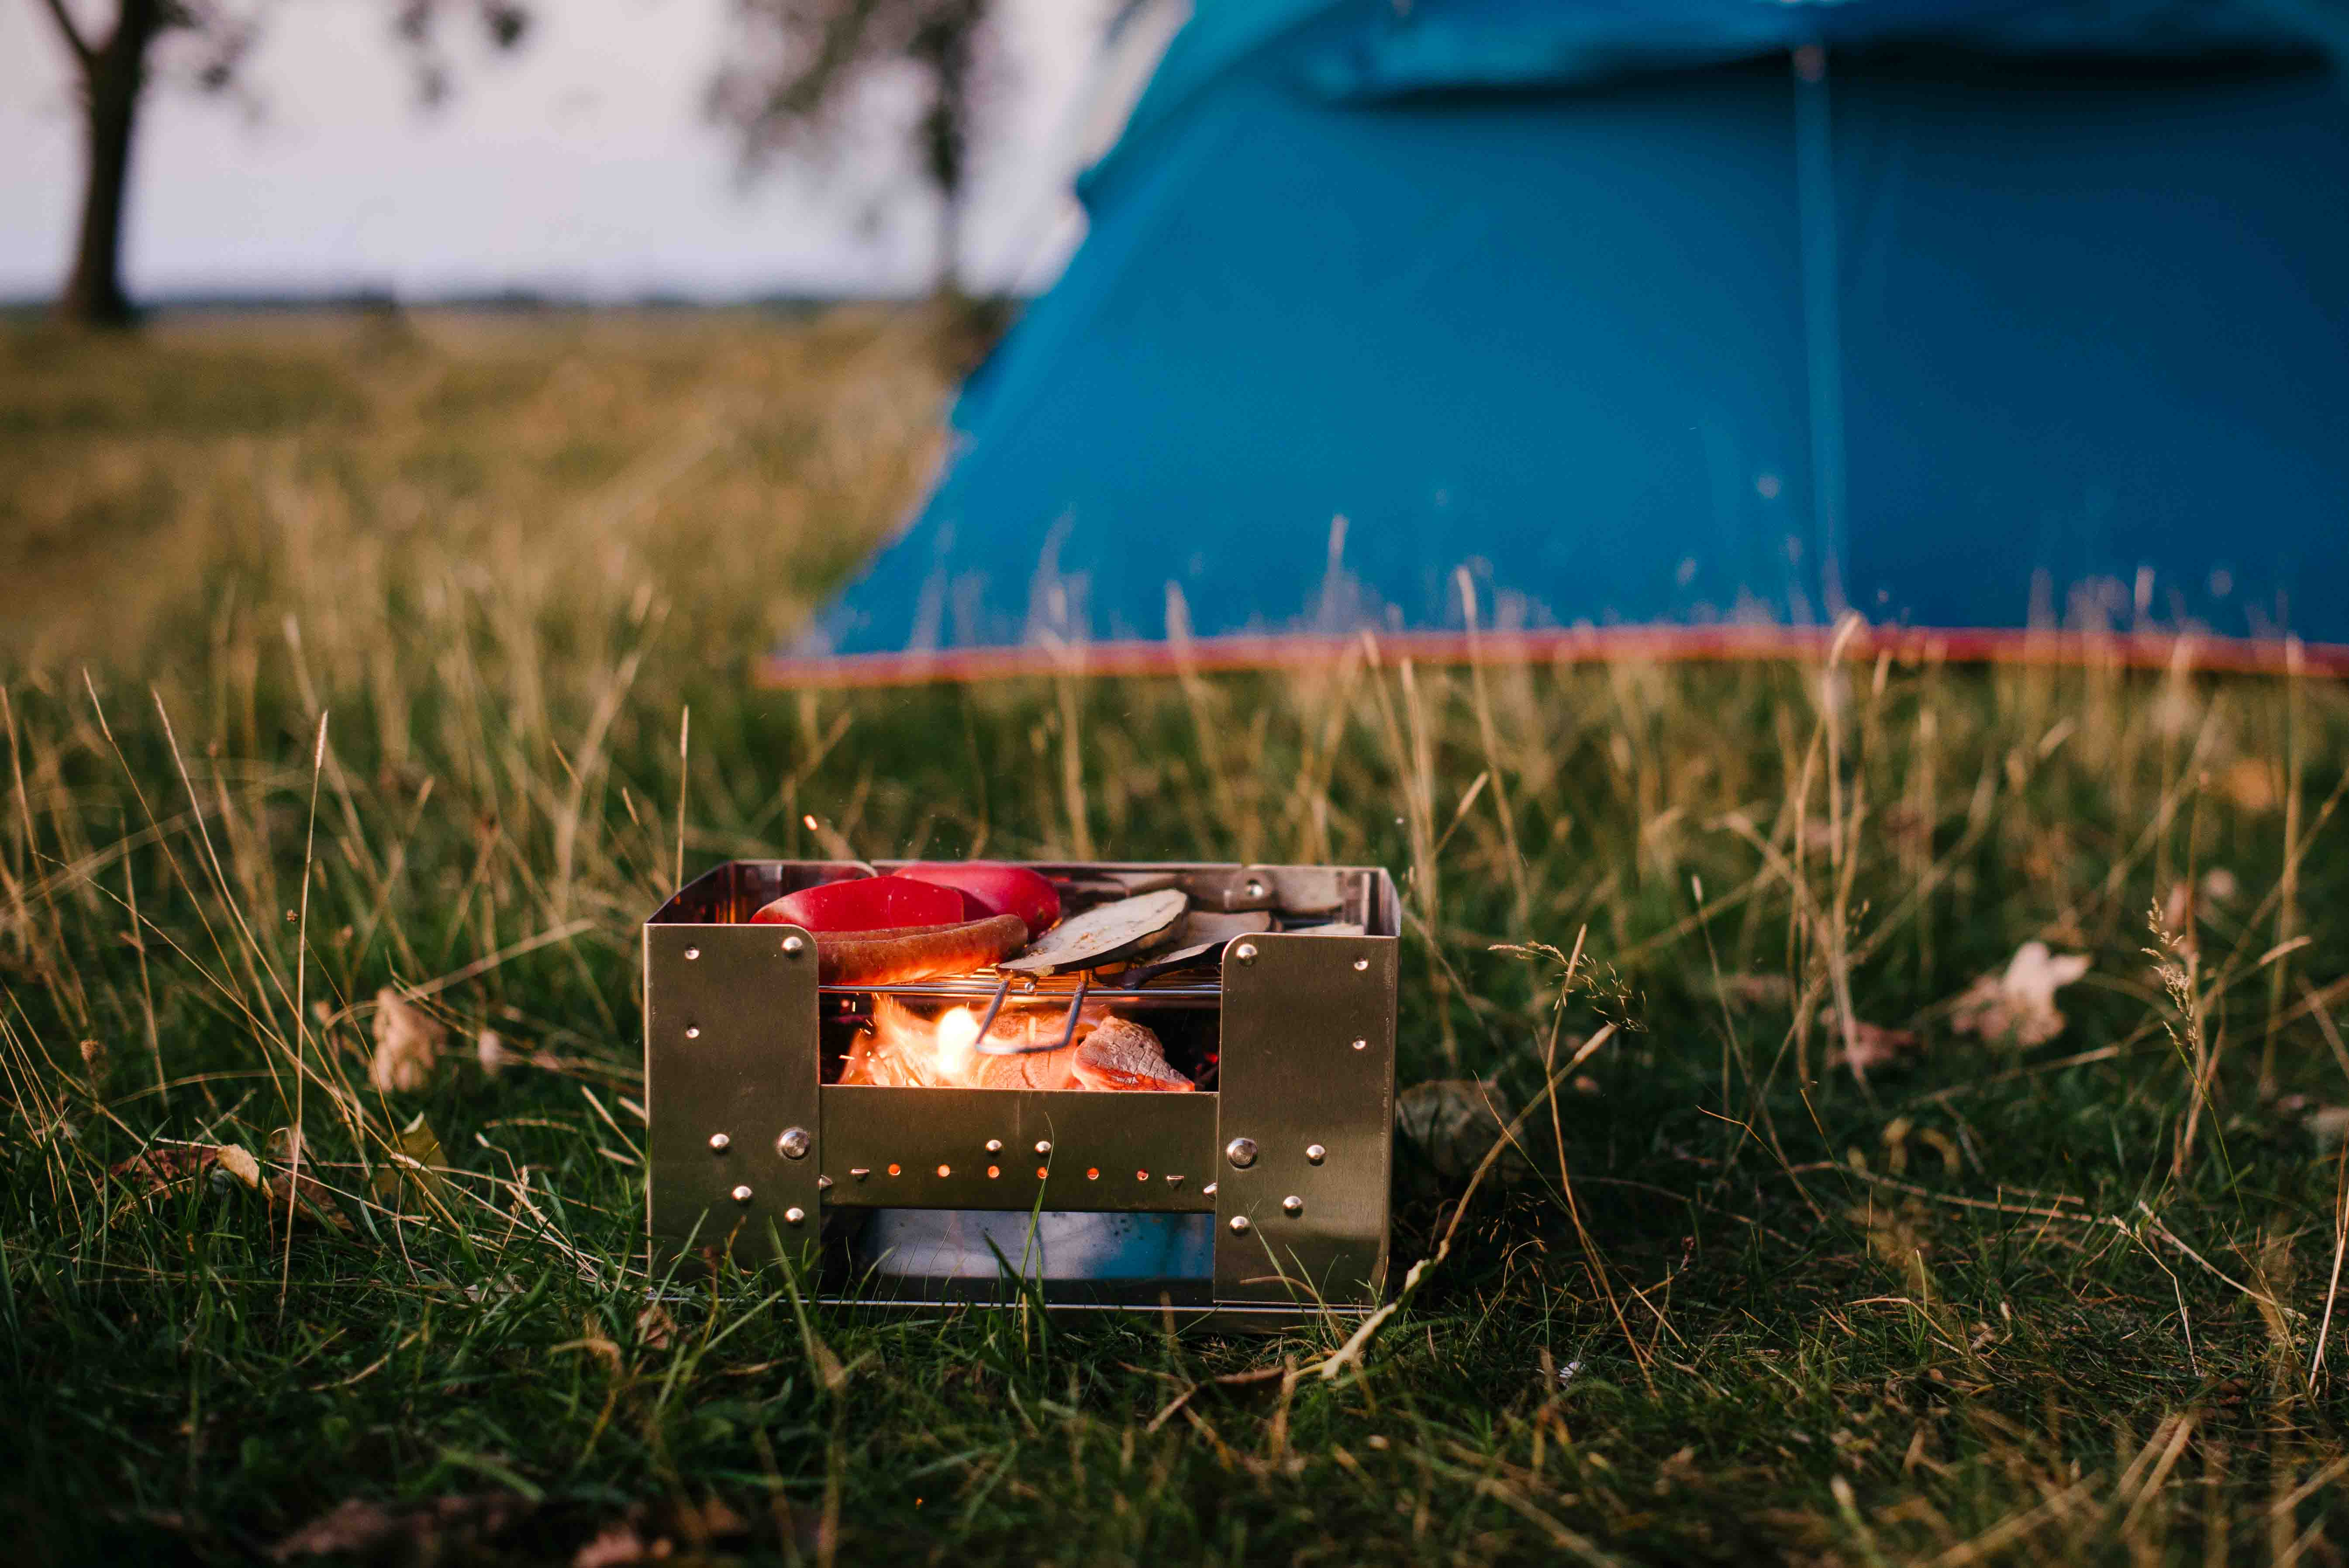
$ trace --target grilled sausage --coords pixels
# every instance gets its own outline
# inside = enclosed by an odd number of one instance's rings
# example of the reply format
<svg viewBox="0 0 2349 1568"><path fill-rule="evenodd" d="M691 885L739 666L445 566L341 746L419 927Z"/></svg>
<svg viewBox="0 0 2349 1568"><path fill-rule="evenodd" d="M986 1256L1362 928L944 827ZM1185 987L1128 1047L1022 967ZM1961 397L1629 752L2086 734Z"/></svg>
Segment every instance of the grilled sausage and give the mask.
<svg viewBox="0 0 2349 1568"><path fill-rule="evenodd" d="M819 934L816 938L820 983L837 985L888 985L965 973L991 965L1019 951L1028 942L1026 925L1017 914L1004 914L952 924L841 934Z"/></svg>

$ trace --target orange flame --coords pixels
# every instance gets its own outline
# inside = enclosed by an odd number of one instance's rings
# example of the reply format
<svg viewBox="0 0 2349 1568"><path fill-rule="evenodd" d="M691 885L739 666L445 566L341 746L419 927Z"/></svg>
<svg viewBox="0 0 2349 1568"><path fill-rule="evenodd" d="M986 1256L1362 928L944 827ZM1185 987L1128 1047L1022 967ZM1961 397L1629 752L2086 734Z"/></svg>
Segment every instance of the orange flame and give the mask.
<svg viewBox="0 0 2349 1568"><path fill-rule="evenodd" d="M966 1005L948 1008L932 1020L888 995L875 995L872 1026L856 1037L843 1072L841 1083L905 1087L1061 1088L1071 1088L1075 1040L1068 1048L1056 1048L1067 1018L1064 1006L1003 1007L988 1030L989 1044L1023 1047L1053 1046L1053 1049L1012 1056L988 1055L977 1050L981 1012ZM1078 1041L1105 1016L1089 1004L1079 1020Z"/></svg>

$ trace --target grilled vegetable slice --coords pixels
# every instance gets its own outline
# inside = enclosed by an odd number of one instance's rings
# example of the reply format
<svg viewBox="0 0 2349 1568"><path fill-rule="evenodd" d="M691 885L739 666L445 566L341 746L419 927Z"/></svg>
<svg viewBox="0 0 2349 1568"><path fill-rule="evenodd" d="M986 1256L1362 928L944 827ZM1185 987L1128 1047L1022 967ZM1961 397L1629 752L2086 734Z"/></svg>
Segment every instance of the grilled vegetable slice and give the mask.
<svg viewBox="0 0 2349 1568"><path fill-rule="evenodd" d="M1147 950L1168 936L1178 925L1189 903L1184 892L1169 889L1104 904L1071 918L1029 946L1019 956L999 965L1006 970L1041 975L1092 967Z"/></svg>

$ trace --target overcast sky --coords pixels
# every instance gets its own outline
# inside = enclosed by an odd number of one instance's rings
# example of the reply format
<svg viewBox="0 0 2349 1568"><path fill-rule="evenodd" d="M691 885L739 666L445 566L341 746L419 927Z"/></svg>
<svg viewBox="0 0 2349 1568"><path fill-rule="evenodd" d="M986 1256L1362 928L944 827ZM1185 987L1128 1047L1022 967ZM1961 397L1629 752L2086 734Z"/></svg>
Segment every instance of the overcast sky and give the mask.
<svg viewBox="0 0 2349 1568"><path fill-rule="evenodd" d="M279 0L248 66L252 108L170 88L150 93L135 153L125 262L133 294L387 287L404 297L520 287L598 299L659 292L713 297L789 291L905 292L926 283L934 222L895 142L887 101L865 105L867 128L827 171L799 167L740 188L729 141L700 119L701 93L726 39L727 0L541 0L528 44L517 56L488 60L469 29L450 28L460 69L455 99L424 114L388 34L388 0ZM974 283L1013 287L1049 280L1081 226L1068 191L1106 0L1000 0L1007 89L975 167L965 266ZM0 297L47 296L63 276L78 211L81 160L67 59L38 0L0 2ZM83 13L112 12L112 0L79 0Z"/></svg>

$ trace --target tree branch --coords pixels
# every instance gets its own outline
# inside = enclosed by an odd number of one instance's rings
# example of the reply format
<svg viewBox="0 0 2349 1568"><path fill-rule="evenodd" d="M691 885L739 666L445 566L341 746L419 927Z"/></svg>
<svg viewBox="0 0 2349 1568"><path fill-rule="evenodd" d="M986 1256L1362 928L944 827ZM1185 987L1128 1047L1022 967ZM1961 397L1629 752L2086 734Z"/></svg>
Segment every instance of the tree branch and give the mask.
<svg viewBox="0 0 2349 1568"><path fill-rule="evenodd" d="M68 47L85 71L89 70L95 64L95 51L82 36L62 0L46 0L47 7Z"/></svg>

